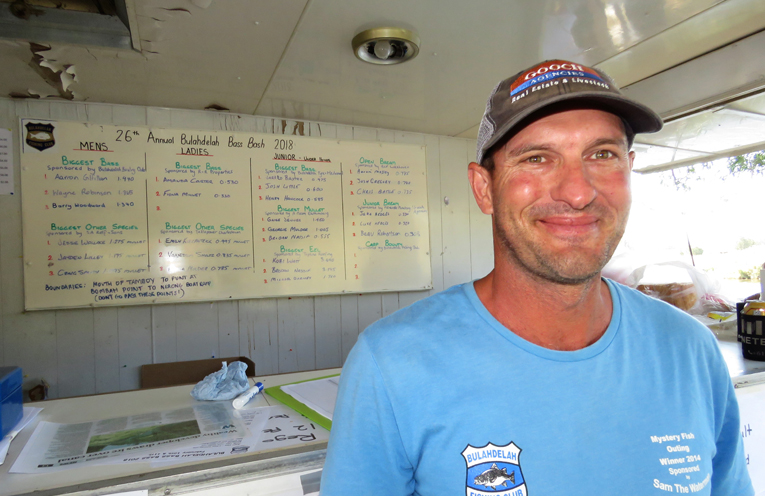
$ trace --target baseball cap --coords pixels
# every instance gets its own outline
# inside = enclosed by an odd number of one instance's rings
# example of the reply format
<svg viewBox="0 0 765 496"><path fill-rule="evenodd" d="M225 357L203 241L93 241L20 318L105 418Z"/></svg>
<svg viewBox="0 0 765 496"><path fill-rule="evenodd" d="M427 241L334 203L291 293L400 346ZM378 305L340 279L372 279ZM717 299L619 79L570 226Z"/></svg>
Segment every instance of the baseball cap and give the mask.
<svg viewBox="0 0 765 496"><path fill-rule="evenodd" d="M600 70L564 60L549 60L540 63L498 83L490 95L479 129L477 147L477 162L480 163L485 153L511 131L514 127L539 110L563 102L582 103L598 109L613 113L626 122L634 133L658 132L663 126L662 118L648 107L624 96L610 77Z"/></svg>

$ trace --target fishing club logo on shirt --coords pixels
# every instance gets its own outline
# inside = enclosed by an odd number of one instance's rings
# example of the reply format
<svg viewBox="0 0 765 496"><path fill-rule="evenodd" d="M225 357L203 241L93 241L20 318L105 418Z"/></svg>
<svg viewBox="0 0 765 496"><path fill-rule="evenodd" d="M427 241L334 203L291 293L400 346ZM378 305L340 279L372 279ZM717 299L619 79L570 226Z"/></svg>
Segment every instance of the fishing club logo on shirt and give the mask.
<svg viewBox="0 0 765 496"><path fill-rule="evenodd" d="M40 151L44 151L55 146L55 139L53 134L54 126L48 123L32 122L28 122L24 125L27 129L26 140L25 139L27 145Z"/></svg>
<svg viewBox="0 0 765 496"><path fill-rule="evenodd" d="M468 445L461 453L466 463L466 496L527 496L525 480L522 474L519 459L521 449L512 442L503 446L499 446L489 443L482 447L475 447Z"/></svg>

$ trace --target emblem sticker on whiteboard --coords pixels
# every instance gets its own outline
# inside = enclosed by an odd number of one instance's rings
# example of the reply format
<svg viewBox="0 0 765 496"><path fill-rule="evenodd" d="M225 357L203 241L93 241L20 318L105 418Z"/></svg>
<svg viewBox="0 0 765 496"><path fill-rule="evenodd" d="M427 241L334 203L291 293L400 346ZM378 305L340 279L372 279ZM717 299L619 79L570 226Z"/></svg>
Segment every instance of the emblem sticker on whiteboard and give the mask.
<svg viewBox="0 0 765 496"><path fill-rule="evenodd" d="M24 143L24 152L30 152L34 149L42 152L51 151L56 147L55 132L55 125L50 121L40 121L26 120L23 125L26 129L26 133Z"/></svg>
<svg viewBox="0 0 765 496"><path fill-rule="evenodd" d="M479 448L468 445L461 453L467 465L466 474L466 496L526 496L527 492L524 478L521 471L519 456L521 449L512 442L503 446L498 446L491 443Z"/></svg>

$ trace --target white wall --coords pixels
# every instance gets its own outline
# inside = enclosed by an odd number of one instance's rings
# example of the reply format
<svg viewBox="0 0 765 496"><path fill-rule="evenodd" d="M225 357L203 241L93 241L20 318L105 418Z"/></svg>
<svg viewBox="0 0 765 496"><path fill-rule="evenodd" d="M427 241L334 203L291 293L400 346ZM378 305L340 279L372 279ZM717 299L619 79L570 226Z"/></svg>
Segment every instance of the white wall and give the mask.
<svg viewBox="0 0 765 496"><path fill-rule="evenodd" d="M341 366L361 331L375 321L434 292L484 275L493 267L490 219L479 211L467 186L467 165L474 157L475 141L463 139L344 125L295 121L225 113L54 101L0 99L0 126L14 130L15 195L0 195L0 365L22 366L26 389L43 377L50 385L50 398L110 392L138 388L140 366L146 364L243 355L252 358L258 375L292 372ZM248 131L360 140L422 144L427 146L431 257L434 290L418 292L260 299L160 305L24 312L23 293L21 206L19 175L19 119L24 117L106 124L208 130Z"/></svg>

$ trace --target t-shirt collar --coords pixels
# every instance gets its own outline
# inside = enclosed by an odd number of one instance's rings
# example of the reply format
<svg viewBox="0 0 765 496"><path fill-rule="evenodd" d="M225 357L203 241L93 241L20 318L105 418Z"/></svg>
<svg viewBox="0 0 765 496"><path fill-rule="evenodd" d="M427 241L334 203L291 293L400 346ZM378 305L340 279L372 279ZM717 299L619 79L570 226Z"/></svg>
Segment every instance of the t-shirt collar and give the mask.
<svg viewBox="0 0 765 496"><path fill-rule="evenodd" d="M613 282L604 278L611 296L613 309L610 323L605 333L594 343L584 348L573 351L562 351L545 348L525 340L501 324L486 308L480 300L475 290L473 282L467 283L463 285L464 292L479 316L495 330L512 343L525 351L546 359L558 361L577 361L589 359L598 355L608 348L620 328L621 316L621 299L618 290Z"/></svg>

